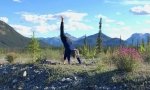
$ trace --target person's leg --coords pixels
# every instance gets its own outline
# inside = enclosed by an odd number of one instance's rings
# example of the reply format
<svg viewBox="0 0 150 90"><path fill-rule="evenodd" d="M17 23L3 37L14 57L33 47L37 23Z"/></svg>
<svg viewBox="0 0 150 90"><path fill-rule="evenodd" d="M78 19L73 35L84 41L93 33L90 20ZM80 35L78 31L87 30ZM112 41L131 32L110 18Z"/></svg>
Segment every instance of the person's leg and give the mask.
<svg viewBox="0 0 150 90"><path fill-rule="evenodd" d="M68 62L69 65L70 63L71 52L72 51L68 49L67 51L66 49L66 54Z"/></svg>
<svg viewBox="0 0 150 90"><path fill-rule="evenodd" d="M64 63L65 65L65 61L67 57L67 53L65 49L64 56Z"/></svg>
<svg viewBox="0 0 150 90"><path fill-rule="evenodd" d="M81 64L81 61L79 51L78 49L75 49L75 54L79 64Z"/></svg>
<svg viewBox="0 0 150 90"><path fill-rule="evenodd" d="M67 50L67 56L68 64L70 64L70 60L71 54L71 50Z"/></svg>
<svg viewBox="0 0 150 90"><path fill-rule="evenodd" d="M70 63L70 55L67 55L68 63L69 65Z"/></svg>

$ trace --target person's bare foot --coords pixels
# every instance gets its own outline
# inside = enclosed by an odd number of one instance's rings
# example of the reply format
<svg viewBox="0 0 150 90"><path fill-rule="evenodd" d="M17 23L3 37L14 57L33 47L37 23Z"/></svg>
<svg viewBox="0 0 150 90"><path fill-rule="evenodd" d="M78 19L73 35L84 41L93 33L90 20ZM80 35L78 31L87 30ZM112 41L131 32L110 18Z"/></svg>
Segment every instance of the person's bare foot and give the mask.
<svg viewBox="0 0 150 90"><path fill-rule="evenodd" d="M64 60L63 64L65 65L66 63Z"/></svg>

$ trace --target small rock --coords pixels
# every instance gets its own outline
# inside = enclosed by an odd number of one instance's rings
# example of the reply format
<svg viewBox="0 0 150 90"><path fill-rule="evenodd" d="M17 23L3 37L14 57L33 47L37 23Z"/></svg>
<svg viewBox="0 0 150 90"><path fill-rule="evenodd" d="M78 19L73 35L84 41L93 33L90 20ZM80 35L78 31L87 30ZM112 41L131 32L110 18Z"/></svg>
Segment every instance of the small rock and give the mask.
<svg viewBox="0 0 150 90"><path fill-rule="evenodd" d="M7 74L9 73L5 70L1 73L6 74Z"/></svg>
<svg viewBox="0 0 150 90"><path fill-rule="evenodd" d="M27 76L27 72L25 70L23 73L23 77L26 77Z"/></svg>
<svg viewBox="0 0 150 90"><path fill-rule="evenodd" d="M69 82L73 80L69 78L64 78L60 81L65 82L63 81L68 81Z"/></svg>
<svg viewBox="0 0 150 90"><path fill-rule="evenodd" d="M78 77L74 76L74 79L77 80L77 78Z"/></svg>
<svg viewBox="0 0 150 90"><path fill-rule="evenodd" d="M15 67L10 68L13 70L14 70L17 68Z"/></svg>
<svg viewBox="0 0 150 90"><path fill-rule="evenodd" d="M60 81L64 82L66 79L64 78Z"/></svg>
<svg viewBox="0 0 150 90"><path fill-rule="evenodd" d="M72 81L72 79L68 78L66 78L66 81Z"/></svg>
<svg viewBox="0 0 150 90"><path fill-rule="evenodd" d="M40 72L41 71L35 70L34 71L34 72L39 74Z"/></svg>
<svg viewBox="0 0 150 90"><path fill-rule="evenodd" d="M53 90L57 89L53 86L50 88Z"/></svg>
<svg viewBox="0 0 150 90"><path fill-rule="evenodd" d="M17 79L15 79L11 82L14 83L18 82L17 81Z"/></svg>
<svg viewBox="0 0 150 90"><path fill-rule="evenodd" d="M50 88L46 87L45 86L44 90L48 90Z"/></svg>
<svg viewBox="0 0 150 90"><path fill-rule="evenodd" d="M16 85L14 85L13 88L16 88Z"/></svg>
<svg viewBox="0 0 150 90"><path fill-rule="evenodd" d="M34 90L36 90L40 88L38 86L34 86Z"/></svg>
<svg viewBox="0 0 150 90"><path fill-rule="evenodd" d="M20 86L19 85L18 90L22 90L24 89Z"/></svg>

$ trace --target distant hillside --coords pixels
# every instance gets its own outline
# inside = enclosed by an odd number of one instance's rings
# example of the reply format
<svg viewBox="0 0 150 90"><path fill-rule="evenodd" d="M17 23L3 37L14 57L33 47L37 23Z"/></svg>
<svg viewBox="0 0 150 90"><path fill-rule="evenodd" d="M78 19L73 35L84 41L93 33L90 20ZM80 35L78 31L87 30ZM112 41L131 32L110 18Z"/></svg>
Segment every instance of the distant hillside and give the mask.
<svg viewBox="0 0 150 90"><path fill-rule="evenodd" d="M111 38L107 36L104 34L102 34L103 46L116 46L120 45L120 40L121 39L115 38ZM46 38L38 38L44 42L49 44L50 45L58 47L62 45L62 43L59 36L58 37ZM68 36L72 41L75 46L82 46L84 41L84 36L80 37L82 38L77 38L67 33L66 32L66 36ZM87 36L87 43L91 46L95 46L96 44L96 40L98 36L98 33L93 35ZM122 41L121 41L123 44L126 42Z"/></svg>
<svg viewBox="0 0 150 90"><path fill-rule="evenodd" d="M123 40L119 41L121 40L118 38L112 38L108 40L105 42L106 47L107 46L113 46L111 47L115 46L119 46L121 43L121 45L125 45L125 41Z"/></svg>
<svg viewBox="0 0 150 90"><path fill-rule="evenodd" d="M141 43L143 39L146 44L149 36L150 38L150 34L148 33L143 34L139 33L134 33L136 34L132 34L131 37L126 40L127 45L132 45L132 42L134 46L135 45L138 43L136 42Z"/></svg>
<svg viewBox="0 0 150 90"><path fill-rule="evenodd" d="M110 37L105 35L105 34L102 33L102 39L103 43L102 41L103 46L119 46L120 44L120 39L118 38L110 38ZM87 36L87 43L91 46L95 46L96 44L96 40L98 36L98 33L90 36ZM79 45L83 45L84 39L83 37L82 39L78 39L78 40L74 42L75 44L81 46ZM123 44L126 42L122 40L121 39L121 43Z"/></svg>
<svg viewBox="0 0 150 90"><path fill-rule="evenodd" d="M4 22L2 21L0 21L0 47L3 48L20 48L25 47L30 40L30 39L23 36L14 30L14 28L13 28Z"/></svg>
<svg viewBox="0 0 150 90"><path fill-rule="evenodd" d="M96 40L98 36L98 33L93 35L87 36L87 42L90 46L94 46L96 44ZM82 39L79 39L73 43L76 43L74 44L78 46L83 45L84 39L85 38L80 38ZM105 45L105 43L103 43L110 39L110 37L109 37L104 34L102 34L103 45Z"/></svg>
<svg viewBox="0 0 150 90"><path fill-rule="evenodd" d="M15 29L6 23L0 20L0 48L23 48L27 47L28 43L30 42L31 38L28 38L23 36L14 30ZM43 41L40 40L39 43L40 41L40 46L43 47L47 47L48 45L48 44L43 42Z"/></svg>
<svg viewBox="0 0 150 90"><path fill-rule="evenodd" d="M39 40L43 41L45 43L49 44L49 45L58 47L62 46L62 42L61 41L60 36L56 37L46 38L39 38ZM77 40L78 38L75 37L67 33L65 33L66 36L70 38L73 42Z"/></svg>

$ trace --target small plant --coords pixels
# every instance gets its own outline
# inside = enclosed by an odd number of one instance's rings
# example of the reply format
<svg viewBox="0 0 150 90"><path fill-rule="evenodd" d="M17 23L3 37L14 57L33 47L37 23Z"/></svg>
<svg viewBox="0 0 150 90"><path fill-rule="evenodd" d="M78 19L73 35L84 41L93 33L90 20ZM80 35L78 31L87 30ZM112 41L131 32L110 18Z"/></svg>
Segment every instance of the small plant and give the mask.
<svg viewBox="0 0 150 90"><path fill-rule="evenodd" d="M18 56L14 53L8 53L10 54L6 55L6 61L10 62L8 63L13 63L14 61L17 57Z"/></svg>
<svg viewBox="0 0 150 90"><path fill-rule="evenodd" d="M115 60L115 65L117 66L118 70L130 72L133 71L137 66L139 61L140 63L142 60L141 56L137 50L133 48L120 47L117 51L118 52L114 55L116 56L113 56L113 60Z"/></svg>
<svg viewBox="0 0 150 90"><path fill-rule="evenodd" d="M142 55L144 59L145 62L150 63L150 45L148 45L144 48L146 49L145 52L142 53Z"/></svg>
<svg viewBox="0 0 150 90"><path fill-rule="evenodd" d="M40 56L40 54L41 50L39 41L35 38L34 33L33 31L33 35L31 41L29 42L28 49L31 54L32 58L33 58L33 62L35 62Z"/></svg>

